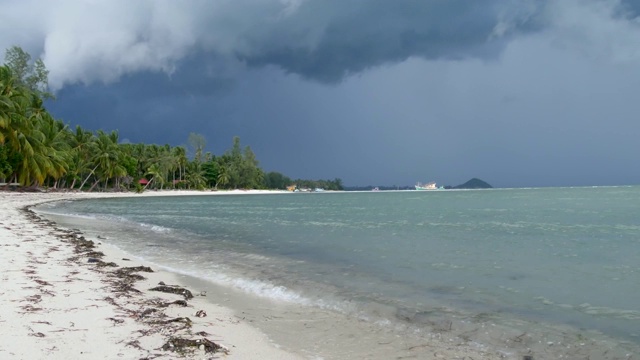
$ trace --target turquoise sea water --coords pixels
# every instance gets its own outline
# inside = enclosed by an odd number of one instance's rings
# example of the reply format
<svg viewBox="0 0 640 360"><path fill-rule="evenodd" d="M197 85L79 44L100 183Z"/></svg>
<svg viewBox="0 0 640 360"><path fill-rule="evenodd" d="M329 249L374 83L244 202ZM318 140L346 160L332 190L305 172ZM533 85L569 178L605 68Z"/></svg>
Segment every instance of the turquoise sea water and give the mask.
<svg viewBox="0 0 640 360"><path fill-rule="evenodd" d="M137 256L180 272L263 296L310 306L323 307L389 326L429 327L441 319L454 318L463 323L489 317L496 323L541 324L573 328L577 331L594 331L633 345L640 345L640 187L622 187L513 189L470 191L331 193L124 198L63 202L40 206L40 211L85 219L111 243Z"/></svg>

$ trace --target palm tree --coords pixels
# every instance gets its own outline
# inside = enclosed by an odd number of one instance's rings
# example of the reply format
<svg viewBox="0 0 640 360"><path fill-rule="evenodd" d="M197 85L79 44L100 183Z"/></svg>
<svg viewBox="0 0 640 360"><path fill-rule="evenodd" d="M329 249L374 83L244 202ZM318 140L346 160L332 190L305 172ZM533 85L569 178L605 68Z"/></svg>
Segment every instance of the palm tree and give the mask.
<svg viewBox="0 0 640 360"><path fill-rule="evenodd" d="M70 189L74 188L77 180L81 179L82 175L88 174L87 179L93 174L92 167L91 158L95 143L95 136L90 131L86 131L79 126L77 126L75 132L70 137L69 141L71 149L71 159L68 173L72 178Z"/></svg>
<svg viewBox="0 0 640 360"><path fill-rule="evenodd" d="M26 185L36 185L43 184L47 175L55 172L55 166L50 157L50 150L45 143L46 137L42 130L48 116L50 116L42 106L42 101L37 95L32 93L30 97L30 102L18 102L18 110L13 119L16 150L22 154L23 160L20 166L18 179L21 184Z"/></svg>
<svg viewBox="0 0 640 360"><path fill-rule="evenodd" d="M26 119L26 113L31 104L31 99L30 95L25 89L18 86L15 78L8 67L4 66L0 66L0 144L4 144L8 143L10 147L19 152L19 147L18 138L21 133L26 132L34 125Z"/></svg>
<svg viewBox="0 0 640 360"><path fill-rule="evenodd" d="M42 119L40 128L44 138L42 143L44 154L48 158L49 164L47 164L48 171L47 175L51 177L54 181L54 188L56 188L58 180L64 176L68 170L71 156L70 145L68 141L69 132L67 126L60 121L54 119L46 112Z"/></svg>
<svg viewBox="0 0 640 360"><path fill-rule="evenodd" d="M219 185L223 186L229 183L231 178L230 174L228 170L228 166L220 165L219 170L219 172L217 180L215 187L217 189Z"/></svg>
<svg viewBox="0 0 640 360"><path fill-rule="evenodd" d="M14 86L15 78L13 77L9 68L5 66L0 66L0 144L4 144L7 138L12 138L11 133L13 129L11 125L11 121L15 112L15 105L13 97L17 95L14 92Z"/></svg>
<svg viewBox="0 0 640 360"><path fill-rule="evenodd" d="M90 190L94 188L99 182L104 181L104 187L107 188L108 186L109 179L120 176L126 175L126 170L118 162L120 150L117 143L118 136L116 131L112 131L112 133L108 134L101 130L98 130L95 144L95 153L93 154L92 161L96 166L93 171L97 171L100 176L95 181Z"/></svg>
<svg viewBox="0 0 640 360"><path fill-rule="evenodd" d="M62 145L66 129L54 120L44 108L42 100L37 92L30 91L19 83L7 66L0 66L0 144L4 144L14 153L20 154L21 160L16 171L17 180L24 185L37 185L43 183L48 175L58 180L66 171L66 165L65 150Z"/></svg>
<svg viewBox="0 0 640 360"><path fill-rule="evenodd" d="M34 88L40 83L34 82L30 88L18 79L9 66L0 66L0 153L2 160L0 171L3 177L9 177L25 185L52 184L53 187L66 186L68 180L72 190L78 181L84 179L80 185L81 190L89 180L93 181L90 191L102 183L106 189L113 178L113 187L119 187L123 177L138 179L144 175L151 175L152 186L164 187L166 182L172 180L174 184L185 180L190 188L202 189L214 182L216 187L255 187L264 181L264 175L251 149L247 147L243 153L240 147L240 138L234 137L232 148L219 158L209 153L204 154L205 165L203 161L204 137L197 134L190 134L190 142L195 151L194 160L189 161L185 147L181 146L176 147L139 144L125 145L118 143L118 133L99 131L94 134L79 127L73 133L60 121L54 119L44 108L42 97L46 95L45 88ZM40 63L41 71L35 81L47 78L44 64Z"/></svg>
<svg viewBox="0 0 640 360"><path fill-rule="evenodd" d="M147 187L153 182L159 183L161 187L163 186L165 182L164 178L164 174L161 168L158 164L154 164L149 167L149 168L146 174L152 176L151 180L144 186L145 191Z"/></svg>
<svg viewBox="0 0 640 360"><path fill-rule="evenodd" d="M18 100L24 98L24 94L20 92L16 91L15 80L9 68L5 66L0 66L0 149L5 159L12 159L11 165L5 167L4 171L6 172L2 177L14 175L17 167L17 163L21 163L22 157L19 150L14 120L22 120L16 112Z"/></svg>
<svg viewBox="0 0 640 360"><path fill-rule="evenodd" d="M190 188L202 190L206 187L206 178L200 162L195 161L191 161L193 162L188 163L188 170L186 174L185 178L189 187Z"/></svg>
<svg viewBox="0 0 640 360"><path fill-rule="evenodd" d="M184 177L186 170L186 165L188 161L186 154L186 149L182 146L177 146L172 149L173 156L177 166L178 172L178 181L182 181Z"/></svg>

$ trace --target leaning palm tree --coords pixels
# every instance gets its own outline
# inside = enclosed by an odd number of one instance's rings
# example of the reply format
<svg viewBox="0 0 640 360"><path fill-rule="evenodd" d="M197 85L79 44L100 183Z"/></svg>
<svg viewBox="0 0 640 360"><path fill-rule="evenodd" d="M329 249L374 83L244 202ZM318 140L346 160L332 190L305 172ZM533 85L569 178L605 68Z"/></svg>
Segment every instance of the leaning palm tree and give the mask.
<svg viewBox="0 0 640 360"><path fill-rule="evenodd" d="M145 185L144 189L145 191L150 184L155 181L157 183L162 187L165 183L164 178L164 174L162 170L158 164L153 164L148 169L146 174L152 176L148 183Z"/></svg>
<svg viewBox="0 0 640 360"><path fill-rule="evenodd" d="M118 166L118 160L120 148L115 140L117 140L117 134L108 134L101 130L98 129L92 161L95 165L95 172L98 176L90 190L91 190L98 184L104 180L104 188L108 188L109 179L122 174L122 168Z"/></svg>
<svg viewBox="0 0 640 360"><path fill-rule="evenodd" d="M91 177L97 168L91 161L91 159L95 145L95 137L92 132L84 130L78 125L75 132L70 136L71 156L69 174L72 178L70 189L74 188L77 181L82 179L86 174L86 178L82 185Z"/></svg>

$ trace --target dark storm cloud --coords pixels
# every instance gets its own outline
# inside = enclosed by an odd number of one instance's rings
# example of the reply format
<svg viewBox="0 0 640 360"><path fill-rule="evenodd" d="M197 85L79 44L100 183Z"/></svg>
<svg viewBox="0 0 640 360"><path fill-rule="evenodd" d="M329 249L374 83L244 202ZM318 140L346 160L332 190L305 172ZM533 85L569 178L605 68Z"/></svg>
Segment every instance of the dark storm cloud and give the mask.
<svg viewBox="0 0 640 360"><path fill-rule="evenodd" d="M55 116L90 129L119 130L121 137L136 142L184 144L190 131L205 134L208 149L218 154L230 146L232 136L239 135L243 143L252 146L265 170L277 170L294 177L315 178L342 177L347 184L402 185L431 180L444 184L458 184L476 176L498 186L640 184L640 168L637 163L640 103L635 98L640 91L640 1L625 0L497 1L304 0L130 1L42 1L0 2L0 47L21 44L34 55L43 55L59 100L47 106Z"/></svg>
<svg viewBox="0 0 640 360"><path fill-rule="evenodd" d="M544 2L532 0L521 1L405 0L348 0L193 1L187 5L168 1L115 1L94 3L67 1L54 4L30 0L18 4L2 3L7 12L3 28L16 38L4 37L0 43L4 47L10 46L25 27L33 34L26 46L42 54L51 71L52 85L57 89L68 83L101 81L114 82L123 75L143 71L172 73L184 65L183 60L196 55L209 66L208 71L200 74L210 78L233 72L245 66L276 65L288 72L323 81L334 82L372 67L398 62L414 56L430 59L461 59L469 57L495 58L510 35L539 29L542 25L539 18ZM42 42L33 41L39 37Z"/></svg>
<svg viewBox="0 0 640 360"><path fill-rule="evenodd" d="M621 3L621 10L619 16L624 17L636 17L640 15L640 1L636 0L622 0Z"/></svg>
<svg viewBox="0 0 640 360"><path fill-rule="evenodd" d="M311 47L295 43L273 44L269 42L256 44L256 55L239 55L251 65L275 64L289 72L326 82L336 82L351 74L355 74L372 67L402 61L413 56L429 59L463 59L469 57L496 58L503 47L507 36L514 32L538 30L540 25L534 19L539 10L534 3L523 2L520 9L510 8L505 1L432 1L428 2L410 1L363 0L359 1L331 1L307 2L300 6L297 16L310 18L319 13L326 13L333 9L335 13L324 25L324 29L315 46ZM288 20L279 26L288 29Z"/></svg>

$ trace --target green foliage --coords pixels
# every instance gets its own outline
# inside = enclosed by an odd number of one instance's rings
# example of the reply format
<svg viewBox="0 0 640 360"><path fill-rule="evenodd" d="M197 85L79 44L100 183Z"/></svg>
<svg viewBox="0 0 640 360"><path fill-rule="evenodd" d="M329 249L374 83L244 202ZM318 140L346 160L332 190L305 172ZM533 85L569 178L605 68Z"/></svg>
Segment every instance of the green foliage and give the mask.
<svg viewBox="0 0 640 360"><path fill-rule="evenodd" d="M206 181L206 185L211 188L215 187L218 181L219 170L219 166L214 157L208 161L202 164L203 175Z"/></svg>
<svg viewBox="0 0 640 360"><path fill-rule="evenodd" d="M46 67L42 59L37 59L31 64L31 55L18 46L13 46L5 51L5 65L10 69L14 76L18 85L25 87L35 93L44 98L53 98L53 96L48 90L48 76L49 72Z"/></svg>
<svg viewBox="0 0 640 360"><path fill-rule="evenodd" d="M9 68L19 84L25 86L27 77L31 71L31 67L29 63L31 60L31 55L24 51L21 47L17 46L13 46L5 51L5 65Z"/></svg>
<svg viewBox="0 0 640 360"><path fill-rule="evenodd" d="M337 178L333 180L310 180L298 179L292 182L299 188L306 188L310 189L321 188L325 190L344 190L343 184L341 179Z"/></svg>
<svg viewBox="0 0 640 360"><path fill-rule="evenodd" d="M137 159L127 154L123 154L120 158L120 163L128 175L136 174L137 173L138 161Z"/></svg>
<svg viewBox="0 0 640 360"><path fill-rule="evenodd" d="M4 145L0 145L0 179L6 179L14 173L14 169L17 169L18 165L21 163L22 159L21 154L17 152Z"/></svg>
<svg viewBox="0 0 640 360"><path fill-rule="evenodd" d="M235 136L233 140L232 148L228 150L221 156L215 159L217 166L216 188L225 188L236 189L240 188L247 189L254 189L264 187L264 172L260 169L258 160L249 146L245 147L243 152L239 137Z"/></svg>
<svg viewBox="0 0 640 360"><path fill-rule="evenodd" d="M204 171L202 170L202 166L198 161L193 161L188 164L187 169L188 169L186 177L186 181L190 189L195 189L200 190L205 189L207 181L204 175Z"/></svg>
<svg viewBox="0 0 640 360"><path fill-rule="evenodd" d="M278 172L267 172L264 177L264 187L270 189L280 189L284 190L294 182L288 177Z"/></svg>

